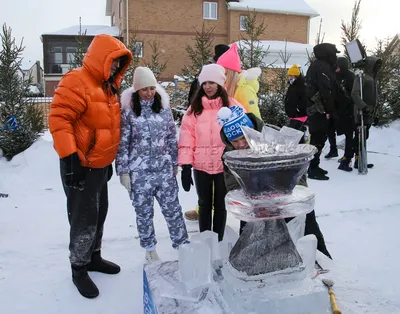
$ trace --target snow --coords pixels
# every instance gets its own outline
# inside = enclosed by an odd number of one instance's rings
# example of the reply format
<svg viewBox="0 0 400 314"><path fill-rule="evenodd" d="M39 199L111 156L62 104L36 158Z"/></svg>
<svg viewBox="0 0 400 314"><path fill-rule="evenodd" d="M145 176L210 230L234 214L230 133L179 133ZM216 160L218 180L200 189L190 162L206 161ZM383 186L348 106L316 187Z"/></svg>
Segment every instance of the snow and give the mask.
<svg viewBox="0 0 400 314"><path fill-rule="evenodd" d="M100 296L94 300L87 300L80 296L72 283L68 255L69 228L67 219L65 199L59 177L59 162L50 135L46 134L24 153L17 156L10 162L0 159L0 193L10 193L9 198L0 198L0 313L23 314L27 313L58 314L76 313L117 314L142 313L142 280L144 253L139 246L134 213L128 196L115 175L111 180L109 187L110 208L105 226L103 250L104 257L121 264L122 272L114 276L95 273L90 274L100 290ZM365 177L354 172L346 173L337 170L337 160L326 161L322 158L322 167L329 171L330 181L309 181L309 185L316 195L316 211L318 220L334 262L322 266L332 270L325 276L335 281L334 291L341 310L347 314L400 314L400 286L397 281L400 277L398 241L398 228L400 217L399 183L400 179L400 145L398 138L400 131L400 120L385 128L372 128L368 143L369 161L376 165ZM178 252L172 249L167 229L158 205L156 205L155 221L158 243L158 253L163 260L177 260ZM179 193L181 204L184 210L193 209L197 198L193 187L188 194L181 189ZM240 223L229 215L227 223L237 231ZM186 222L191 235L197 230L197 223ZM323 154L328 152L327 146Z"/></svg>
<svg viewBox="0 0 400 314"><path fill-rule="evenodd" d="M80 28L82 33L86 30L86 35L89 36L95 36L101 34L107 34L116 37L118 37L120 34L119 28L115 26L99 25L75 25L70 27L53 32L48 32L41 35L54 35L59 36L63 35L68 36L75 36L79 34Z"/></svg>
<svg viewBox="0 0 400 314"><path fill-rule="evenodd" d="M229 2L228 9L233 10L239 10L241 11L250 9L251 10L255 10L259 12L264 12L280 14L302 15L304 16L315 17L319 15L317 11L315 10L303 0L278 0L280 1L272 0L241 0L238 2Z"/></svg>

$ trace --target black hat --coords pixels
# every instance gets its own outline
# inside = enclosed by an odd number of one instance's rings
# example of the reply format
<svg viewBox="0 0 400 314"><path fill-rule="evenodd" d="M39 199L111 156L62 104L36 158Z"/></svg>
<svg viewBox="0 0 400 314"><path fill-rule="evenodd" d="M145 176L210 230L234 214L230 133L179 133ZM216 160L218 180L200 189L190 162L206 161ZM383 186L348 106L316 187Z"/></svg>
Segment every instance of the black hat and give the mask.
<svg viewBox="0 0 400 314"><path fill-rule="evenodd" d="M227 51L228 51L230 47L227 45L223 44L219 44L215 46L215 56L213 58L215 62L217 62L220 56L226 52Z"/></svg>

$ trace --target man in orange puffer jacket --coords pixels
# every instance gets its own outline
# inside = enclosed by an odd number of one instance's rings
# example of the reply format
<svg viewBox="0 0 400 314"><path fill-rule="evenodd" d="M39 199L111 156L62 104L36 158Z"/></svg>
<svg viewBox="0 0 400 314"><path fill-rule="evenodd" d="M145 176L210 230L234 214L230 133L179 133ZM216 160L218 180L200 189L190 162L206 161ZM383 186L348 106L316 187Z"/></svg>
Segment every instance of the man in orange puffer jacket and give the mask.
<svg viewBox="0 0 400 314"><path fill-rule="evenodd" d="M49 120L49 126L54 142L54 147L60 158L61 179L67 199L67 208L70 227L70 258L73 282L84 297L93 298L98 296L99 291L88 275L87 271L97 271L114 275L120 271L120 266L102 259L100 252L103 230L108 208L108 196L107 183L112 175L112 163L116 157L120 136L120 121L119 88L124 73L132 60L132 53L117 39L108 35L97 35L93 40L84 58L82 67L71 71L64 75L57 88L51 106Z"/></svg>

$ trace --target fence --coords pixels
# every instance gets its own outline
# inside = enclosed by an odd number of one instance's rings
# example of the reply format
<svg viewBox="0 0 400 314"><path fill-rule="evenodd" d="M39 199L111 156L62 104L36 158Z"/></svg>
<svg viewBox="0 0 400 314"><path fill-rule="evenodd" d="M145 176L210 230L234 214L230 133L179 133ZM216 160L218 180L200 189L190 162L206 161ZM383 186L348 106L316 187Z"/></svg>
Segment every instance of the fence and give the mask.
<svg viewBox="0 0 400 314"><path fill-rule="evenodd" d="M50 104L51 104L53 98L51 97L32 97L25 99L29 102L36 104L42 110L43 114L44 124L46 129L48 129L48 120L50 108Z"/></svg>

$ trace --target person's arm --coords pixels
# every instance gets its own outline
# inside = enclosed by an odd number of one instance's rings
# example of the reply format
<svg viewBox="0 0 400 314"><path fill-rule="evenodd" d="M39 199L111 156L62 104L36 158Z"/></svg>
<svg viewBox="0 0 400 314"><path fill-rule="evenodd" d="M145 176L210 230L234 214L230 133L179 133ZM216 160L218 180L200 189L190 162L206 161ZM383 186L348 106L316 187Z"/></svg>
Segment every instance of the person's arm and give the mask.
<svg viewBox="0 0 400 314"><path fill-rule="evenodd" d="M55 92L53 100L51 104L49 118L49 128L54 141L54 147L60 158L63 158L71 155L77 152L77 148L74 128L74 124L86 110L87 106L86 93L84 85L79 78L73 71L64 75L64 76Z"/></svg>
<svg viewBox="0 0 400 314"><path fill-rule="evenodd" d="M194 115L187 112L184 116L182 120L179 138L178 145L178 163L180 166L185 165L193 165L194 160L195 138L195 120Z"/></svg>
<svg viewBox="0 0 400 314"><path fill-rule="evenodd" d="M332 88L332 83L330 78L328 74L330 69L326 66L322 66L318 69L317 76L317 88L320 94L322 103L323 103L325 110L327 114L331 114L333 112L334 108L334 99L335 95L331 94L333 93Z"/></svg>
<svg viewBox="0 0 400 314"><path fill-rule="evenodd" d="M116 160L116 172L119 177L123 174L129 174L129 153L130 143L132 139L132 128L131 124L129 120L129 116L128 109L126 109L121 111L120 134L120 140L117 153Z"/></svg>
<svg viewBox="0 0 400 314"><path fill-rule="evenodd" d="M174 122L172 114L171 109L168 108L168 112L169 110L167 125L168 123L167 130L167 145L169 153L171 157L173 166L177 166L178 164L178 148L177 135L175 122Z"/></svg>
<svg viewBox="0 0 400 314"><path fill-rule="evenodd" d="M360 81L359 77L356 77L354 80L353 88L352 89L351 96L357 109L360 110L362 110L367 107L366 103L363 100L361 96L361 88Z"/></svg>

